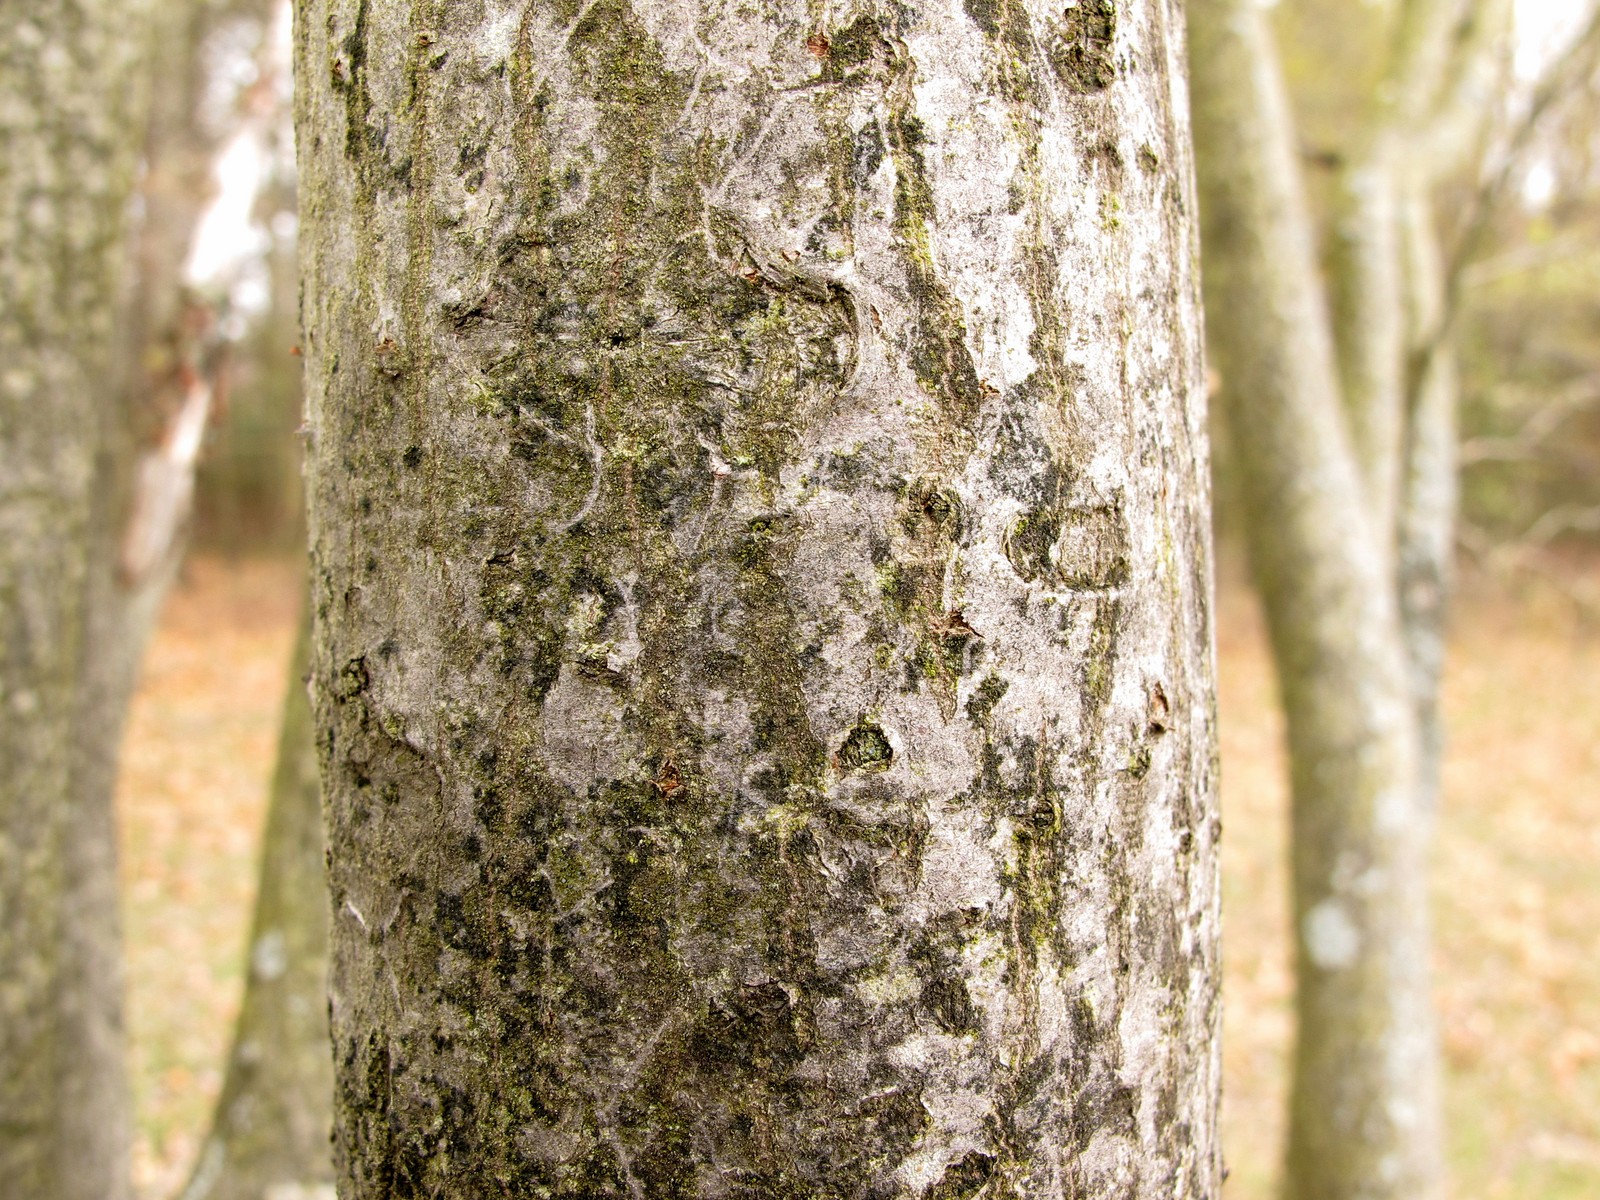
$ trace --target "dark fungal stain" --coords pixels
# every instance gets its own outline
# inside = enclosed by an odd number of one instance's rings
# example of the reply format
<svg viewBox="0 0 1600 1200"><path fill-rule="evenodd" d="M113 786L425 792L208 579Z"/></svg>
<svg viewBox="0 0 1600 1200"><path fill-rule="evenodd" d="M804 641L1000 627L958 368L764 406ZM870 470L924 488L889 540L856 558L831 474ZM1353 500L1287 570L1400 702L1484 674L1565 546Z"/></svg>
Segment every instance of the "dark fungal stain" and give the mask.
<svg viewBox="0 0 1600 1200"><path fill-rule="evenodd" d="M992 718L994 708L1009 688L1009 681L996 674L989 674L977 687L967 702L965 710L970 721L977 727L981 729L985 728Z"/></svg>
<svg viewBox="0 0 1600 1200"><path fill-rule="evenodd" d="M837 758L841 767L846 770L877 771L887 770L893 758L893 750L883 730L874 723L863 722L851 730L840 747Z"/></svg>
<svg viewBox="0 0 1600 1200"><path fill-rule="evenodd" d="M1072 590L1095 590L1120 586L1128 581L1130 570L1126 523L1119 507L1113 504L1059 509L1051 507L1035 508L1014 519L1003 540L1004 552L1019 576L1030 582L1041 582Z"/></svg>
<svg viewBox="0 0 1600 1200"><path fill-rule="evenodd" d="M907 347L910 363L919 383L939 404L952 431L967 430L976 417L985 396L966 342L967 330L964 311L941 276L934 259L931 225L937 217L923 149L928 137L921 121L907 110L895 113L887 131L895 169L893 226L903 261L914 320L912 344Z"/></svg>
<svg viewBox="0 0 1600 1200"><path fill-rule="evenodd" d="M1007 530L1003 542L1003 549L1014 570L1023 579L1031 582L1045 578L1053 572L1052 550L1060 533L1060 517L1051 509L1034 509L1015 519Z"/></svg>
<svg viewBox="0 0 1600 1200"><path fill-rule="evenodd" d="M959 1160L948 1165L937 1182L925 1195L927 1200L968 1200L976 1195L994 1174L996 1163L992 1156L976 1152L970 1152Z"/></svg>
<svg viewBox="0 0 1600 1200"><path fill-rule="evenodd" d="M872 17L863 15L828 37L828 67L846 69L863 66L878 58L887 59L893 52L892 45L878 24Z"/></svg>
<svg viewBox="0 0 1600 1200"><path fill-rule="evenodd" d="M1116 25L1116 0L1080 0L1075 4L1064 9L1057 35L1048 41L1046 53L1052 68L1063 84L1073 93L1088 94L1103 91L1115 80L1116 72L1112 51Z"/></svg>
<svg viewBox="0 0 1600 1200"><path fill-rule="evenodd" d="M1000 27L999 19L1001 7L997 0L964 0L963 7L967 15L982 32L991 37L996 36Z"/></svg>

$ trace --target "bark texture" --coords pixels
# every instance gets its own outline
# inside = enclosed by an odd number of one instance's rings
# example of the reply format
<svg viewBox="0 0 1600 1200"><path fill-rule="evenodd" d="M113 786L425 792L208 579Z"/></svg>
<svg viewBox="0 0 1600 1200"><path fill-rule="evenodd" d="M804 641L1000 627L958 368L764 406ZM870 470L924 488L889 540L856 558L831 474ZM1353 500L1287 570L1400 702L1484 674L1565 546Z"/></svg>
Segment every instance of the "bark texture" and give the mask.
<svg viewBox="0 0 1600 1200"><path fill-rule="evenodd" d="M0 801L0 1175L9 1194L65 1200L116 1200L127 1195L128 1102L124 1082L111 787L122 706L121 601L114 571L121 508L133 455L118 384L126 209L140 134L140 53L146 6L136 0L25 0L9 7L0 52L0 441Z"/></svg>
<svg viewBox="0 0 1600 1200"><path fill-rule="evenodd" d="M1298 1024L1285 1192L1296 1200L1406 1198L1435 1195L1440 1176L1436 1053L1428 978L1427 853L1430 814L1420 801L1422 754L1394 561L1395 494L1405 460L1395 439L1393 381L1379 385L1347 356L1342 390L1330 315L1323 300L1287 101L1260 7L1252 0L1195 0L1191 23L1195 121L1205 227L1207 304L1212 351L1224 381L1224 408L1246 495L1253 565L1268 616L1290 740ZM1388 264L1377 301L1384 310L1400 302L1406 262ZM1392 195L1384 199L1385 243L1401 236ZM1344 399L1376 415L1347 427ZM1373 361L1391 351L1369 346L1353 357ZM1349 320L1342 323L1351 345L1361 338ZM1407 482L1412 494L1422 485L1418 467Z"/></svg>
<svg viewBox="0 0 1600 1200"><path fill-rule="evenodd" d="M1180 8L1156 0L859 7L609 0L444 4L305 0L297 26L317 716L330 840L336 1165L343 1197L1199 1197L1217 1195L1217 889L1206 462Z"/></svg>
<svg viewBox="0 0 1600 1200"><path fill-rule="evenodd" d="M258 896L252 926L246 988L213 1127L181 1200L309 1200L322 1188L331 1196L332 1164L329 1149L332 1083L326 1014L327 915L319 782L309 701L305 686L309 660L309 621L295 648L264 837Z"/></svg>

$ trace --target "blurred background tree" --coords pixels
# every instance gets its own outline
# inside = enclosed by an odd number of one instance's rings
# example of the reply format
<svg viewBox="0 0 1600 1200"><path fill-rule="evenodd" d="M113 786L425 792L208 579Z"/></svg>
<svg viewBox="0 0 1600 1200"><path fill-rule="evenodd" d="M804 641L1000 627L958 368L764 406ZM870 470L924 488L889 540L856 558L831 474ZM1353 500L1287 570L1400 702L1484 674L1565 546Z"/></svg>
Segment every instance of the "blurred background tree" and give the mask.
<svg viewBox="0 0 1600 1200"><path fill-rule="evenodd" d="M334 1173L329 1149L333 1084L327 1015L327 905L324 875L322 818L312 719L305 682L309 667L310 621L305 613L292 657L259 859L260 865L248 946L245 990L211 1127L180 1200L311 1200L315 1188L331 1191Z"/></svg>
<svg viewBox="0 0 1600 1200"><path fill-rule="evenodd" d="M0 1182L12 1194L76 1200L121 1200L128 1195L129 1110L123 1052L111 781L143 590L160 571L161 547L128 560L126 535L136 511L140 431L152 414L138 401L125 338L129 232L125 215L134 185L148 80L145 70L149 9L137 0L32 0L8 7L0 54L0 451L0 925Z"/></svg>
<svg viewBox="0 0 1600 1200"><path fill-rule="evenodd" d="M262 175L249 210L255 252L231 259L210 285L234 332L230 383L211 430L197 480L195 546L201 552L227 555L299 552L305 539L301 511L301 403L294 155L285 94L280 88L251 131Z"/></svg>
<svg viewBox="0 0 1600 1200"><path fill-rule="evenodd" d="M1600 530L1600 152L1600 35L1589 0L1490 0L1461 6L1455 28L1456 45L1472 52L1452 69L1433 122L1407 136L1408 151L1428 175L1441 283L1439 322L1458 362L1460 517L1455 544L1471 564L1500 572L1537 570L1553 561L1548 552L1593 543ZM1400 1L1283 0L1268 7L1290 90L1308 187L1319 227L1331 231L1321 247L1337 281L1341 223L1352 220L1351 206L1339 200L1357 164L1362 113L1376 95Z"/></svg>
<svg viewBox="0 0 1600 1200"><path fill-rule="evenodd" d="M1518 68L1525 77L1543 68L1501 107L1499 156L1484 177L1452 180L1444 197L1472 215L1456 266L1463 372L1462 545L1473 559L1498 570L1535 569L1554 552L1593 543L1600 534L1600 79L1596 73L1600 36L1592 18L1561 47L1519 55ZM1575 598L1592 610L1600 595L1579 590Z"/></svg>
<svg viewBox="0 0 1600 1200"><path fill-rule="evenodd" d="M211 199L213 160L248 105L250 55L262 39L276 0L188 0L172 3L75 0L71 3L26 3L10 14L0 73L0 337L8 366L0 388L0 568L0 694L6 702L0 815L0 1172L20 1196L117 1200L129 1193L129 1127L113 796L121 731L145 642L187 543L197 453L225 377L227 331L214 307L189 286L186 267L201 215Z"/></svg>
<svg viewBox="0 0 1600 1200"><path fill-rule="evenodd" d="M190 238L154 260L141 277L181 276L192 303L210 314L218 334L214 396L205 454L198 466L192 540L197 553L233 561L264 556L304 558L301 508L295 170L287 54L289 10L280 0L194 0L171 8L163 49L167 71L187 84L164 93L165 139L191 151L179 160L187 177L172 188L190 204L181 223ZM328 1153L332 1088L326 1013L326 915L319 794L304 677L307 642L304 629L291 658L260 850L246 956L245 987L211 1124L181 1191L182 1200L266 1200L320 1196L331 1189L332 1165ZM212 179L224 185L213 198Z"/></svg>
<svg viewBox="0 0 1600 1200"><path fill-rule="evenodd" d="M1440 1172L1435 1056L1428 975L1425 772L1409 677L1413 623L1402 618L1400 574L1409 530L1421 515L1407 482L1408 438L1422 431L1406 395L1405 263L1400 216L1415 179L1406 171L1401 136L1431 89L1432 29L1413 21L1391 21L1380 86L1355 121L1349 165L1320 228L1315 224L1274 37L1256 0L1194 0L1189 25L1209 347L1241 524L1268 623L1287 726L1292 788L1292 875L1296 1034L1289 1120L1286 1193L1303 1200L1434 1196ZM1334 251L1319 271L1318 244Z"/></svg>
<svg viewBox="0 0 1600 1200"><path fill-rule="evenodd" d="M1192 0L1190 27L1210 344L1219 377L1220 491L1232 493L1268 618L1287 721L1293 796L1293 878L1297 1035L1289 1120L1286 1191L1297 1199L1436 1196L1443 1182L1433 1025L1427 875L1443 743L1438 698L1456 536L1460 373L1455 348L1469 300L1462 281L1524 177L1529 146L1592 67L1593 24L1536 75L1513 74L1512 6L1505 0L1394 0L1357 6L1325 0L1285 0L1270 20L1258 0ZM1441 213L1440 198L1453 190L1465 197L1457 212Z"/></svg>

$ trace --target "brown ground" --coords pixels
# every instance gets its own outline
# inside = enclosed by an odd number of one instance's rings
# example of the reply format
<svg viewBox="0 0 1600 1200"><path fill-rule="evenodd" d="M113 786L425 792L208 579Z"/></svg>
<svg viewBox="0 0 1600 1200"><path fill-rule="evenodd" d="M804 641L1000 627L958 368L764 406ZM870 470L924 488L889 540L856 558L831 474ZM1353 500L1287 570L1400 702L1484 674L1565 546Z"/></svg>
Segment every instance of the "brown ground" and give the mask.
<svg viewBox="0 0 1600 1200"><path fill-rule="evenodd" d="M1463 1199L1565 1200L1600 1195L1600 850L1600 628L1585 626L1553 595L1537 591L1520 599L1477 597L1461 605L1445 697L1452 733L1436 875L1439 998L1447 1069L1454 1193ZM193 563L167 609L130 722L121 795L131 1038L140 1121L135 1172L146 1200L168 1200L180 1185L206 1126L241 985L242 951L254 884L255 856L297 603L294 569L274 563ZM1220 616L1225 832L1226 973L1225 1130L1232 1200L1268 1200L1275 1168L1290 1022L1283 859L1285 828L1279 725L1257 614L1240 588L1228 587Z"/></svg>

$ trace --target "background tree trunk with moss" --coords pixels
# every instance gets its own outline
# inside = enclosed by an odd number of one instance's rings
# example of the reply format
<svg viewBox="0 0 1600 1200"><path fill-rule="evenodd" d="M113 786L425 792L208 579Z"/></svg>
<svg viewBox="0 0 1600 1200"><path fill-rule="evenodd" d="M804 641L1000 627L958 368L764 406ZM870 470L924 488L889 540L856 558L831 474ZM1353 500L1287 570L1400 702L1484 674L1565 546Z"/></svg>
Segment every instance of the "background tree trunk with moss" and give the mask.
<svg viewBox="0 0 1600 1200"><path fill-rule="evenodd" d="M250 936L246 987L212 1127L181 1200L276 1200L285 1195L309 1200L323 1188L331 1195L332 1171L329 1144L332 1074L327 1042L326 995L327 929L320 794L310 709L304 683L310 654L308 622L294 649L261 855L260 881Z"/></svg>
<svg viewBox="0 0 1600 1200"><path fill-rule="evenodd" d="M128 1194L129 1103L125 1085L111 788L129 652L123 635L127 582L116 569L134 456L133 436L122 383L127 213L139 143L146 5L135 0L41 0L9 6L0 52L0 707L0 1106L0 1177L8 1194L64 1200L120 1200Z"/></svg>
<svg viewBox="0 0 1600 1200"><path fill-rule="evenodd" d="M1206 456L1180 6L1152 1L819 10L788 3L378 4L306 0L296 28L317 714L330 840L336 1167L342 1196L1215 1196L1217 1188L1216 832Z"/></svg>
<svg viewBox="0 0 1600 1200"><path fill-rule="evenodd" d="M1460 111L1462 86L1505 32L1508 9L1498 0L1409 0L1360 17L1342 4L1297 3L1287 18L1345 35L1316 41L1317 53L1347 53L1349 76L1372 75L1331 150L1317 141L1333 170L1321 239L1302 169L1302 134L1289 103L1268 18L1254 0L1193 0L1190 25L1209 332L1254 572L1266 611L1287 722L1291 765L1297 1031L1284 1193L1299 1200L1433 1197L1443 1183L1438 1071L1429 980L1428 868L1441 739L1437 703L1455 514L1455 372L1431 191L1442 153L1462 154L1477 122Z"/></svg>

